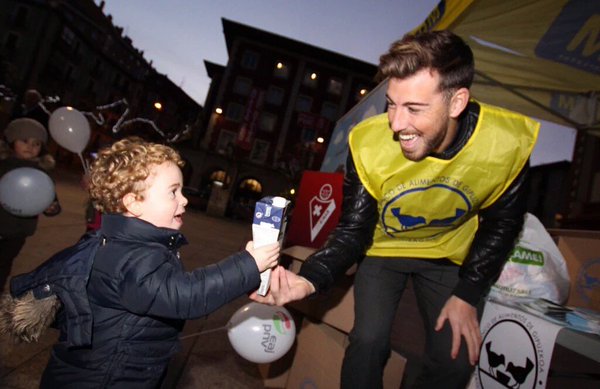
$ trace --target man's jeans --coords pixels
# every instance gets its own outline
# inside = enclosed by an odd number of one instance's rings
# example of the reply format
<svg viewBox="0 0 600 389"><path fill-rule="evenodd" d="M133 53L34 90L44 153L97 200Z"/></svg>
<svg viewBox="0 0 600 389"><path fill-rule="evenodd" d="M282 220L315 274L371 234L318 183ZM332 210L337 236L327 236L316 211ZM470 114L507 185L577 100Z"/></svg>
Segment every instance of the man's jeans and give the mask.
<svg viewBox="0 0 600 389"><path fill-rule="evenodd" d="M360 265L355 278L355 318L354 327L350 334L350 342L345 355L342 370L342 388L382 388L383 370L391 352L390 339L392 326L400 299L407 283L408 277L412 277L417 301L425 326L426 336L426 346L423 370L415 386L428 389L439 388L448 389L465 387L473 369L469 362L467 349L463 337L458 357L453 360L450 356L452 340L452 332L447 321L440 333L434 330L439 313L451 294L458 281L459 266L445 260L433 260L367 257ZM478 312L480 318L483 303Z"/></svg>

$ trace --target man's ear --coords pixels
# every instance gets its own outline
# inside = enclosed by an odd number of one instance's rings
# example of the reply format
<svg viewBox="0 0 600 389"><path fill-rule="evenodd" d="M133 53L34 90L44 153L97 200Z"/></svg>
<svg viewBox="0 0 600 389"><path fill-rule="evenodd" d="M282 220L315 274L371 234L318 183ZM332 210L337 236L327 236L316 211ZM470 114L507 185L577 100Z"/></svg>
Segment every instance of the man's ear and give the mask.
<svg viewBox="0 0 600 389"><path fill-rule="evenodd" d="M461 88L455 91L451 99L450 104L450 109L449 113L451 118L456 119L463 112L467 105L469 101L470 97L470 93L469 89L465 88Z"/></svg>
<svg viewBox="0 0 600 389"><path fill-rule="evenodd" d="M136 217L139 217L141 213L140 203L137 198L136 194L130 192L125 195L122 200L123 204L126 209L127 213L128 213Z"/></svg>

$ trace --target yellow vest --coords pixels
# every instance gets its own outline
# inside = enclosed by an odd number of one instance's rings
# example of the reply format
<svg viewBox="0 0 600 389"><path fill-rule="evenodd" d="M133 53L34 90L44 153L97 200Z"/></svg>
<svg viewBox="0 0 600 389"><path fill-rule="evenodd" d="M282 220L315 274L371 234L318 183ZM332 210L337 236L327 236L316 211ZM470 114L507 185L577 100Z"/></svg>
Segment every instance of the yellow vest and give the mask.
<svg viewBox="0 0 600 389"><path fill-rule="evenodd" d="M377 115L358 124L349 134L349 144L360 180L368 191L378 202L379 219L375 230L373 243L366 255L385 257L446 258L460 265L466 257L478 227L478 211L493 204L510 185L524 166L531 153L541 124L523 115L479 102L481 108L477 125L465 146L452 159L445 160L429 156L418 162L409 161L403 155L398 141L393 141L393 134L389 127L387 114Z"/></svg>

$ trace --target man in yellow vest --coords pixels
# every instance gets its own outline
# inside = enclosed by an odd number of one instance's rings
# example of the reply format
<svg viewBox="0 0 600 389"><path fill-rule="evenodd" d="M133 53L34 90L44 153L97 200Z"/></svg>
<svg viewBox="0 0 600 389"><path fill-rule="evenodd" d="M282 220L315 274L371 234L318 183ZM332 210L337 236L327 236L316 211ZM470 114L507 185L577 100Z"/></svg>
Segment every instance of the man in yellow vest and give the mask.
<svg viewBox="0 0 600 389"><path fill-rule="evenodd" d="M271 291L266 297L252 296L257 301L280 305L326 289L354 263L360 262L355 279L355 321L342 367L342 388L382 388L383 368L390 354L390 334L397 307L407 281L411 276L426 329L426 352L423 371L414 384L421 388L464 388L479 357L481 338L479 323L483 298L499 274L522 226L527 203L525 185L529 158L537 137L539 123L519 114L472 100L469 91L474 75L473 52L461 38L447 30L405 36L380 58L378 77L388 78L387 113L370 118L356 126L350 134L344 191L343 211L339 223L324 246L305 262L298 275L279 267L272 272Z"/></svg>

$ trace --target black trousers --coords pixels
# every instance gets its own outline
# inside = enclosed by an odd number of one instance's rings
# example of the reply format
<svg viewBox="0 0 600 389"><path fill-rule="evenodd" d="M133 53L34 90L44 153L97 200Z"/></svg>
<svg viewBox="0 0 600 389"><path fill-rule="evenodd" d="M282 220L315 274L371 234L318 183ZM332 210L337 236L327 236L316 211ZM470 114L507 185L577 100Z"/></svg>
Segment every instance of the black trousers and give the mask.
<svg viewBox="0 0 600 389"><path fill-rule="evenodd" d="M344 357L341 380L343 389L362 388L368 389L382 388L383 370L391 352L390 340L392 327L398 305L409 277L412 278L418 305L425 325L426 339L424 367L414 386L426 389L442 388L440 389L464 388L468 382L473 369L468 360L468 352L463 338L458 358L454 359L450 357L452 338L452 331L447 321L440 333L434 330L437 317L458 281L459 266L444 260L429 260L398 258L386 258L366 257L360 266L355 277L355 323L349 337L349 344ZM480 319L483 303L477 311Z"/></svg>
<svg viewBox="0 0 600 389"><path fill-rule="evenodd" d="M6 239L0 238L0 293L2 292L11 271L13 261L17 256L21 250L25 243L27 237L19 237L15 238Z"/></svg>

